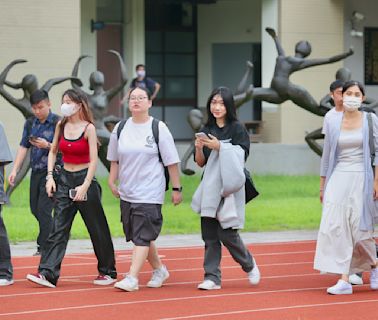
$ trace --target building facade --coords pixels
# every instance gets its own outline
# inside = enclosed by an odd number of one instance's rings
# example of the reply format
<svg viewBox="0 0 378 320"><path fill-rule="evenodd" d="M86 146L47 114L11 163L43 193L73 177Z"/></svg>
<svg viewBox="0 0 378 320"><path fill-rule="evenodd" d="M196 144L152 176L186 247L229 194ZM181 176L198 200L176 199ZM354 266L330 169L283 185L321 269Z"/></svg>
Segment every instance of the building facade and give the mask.
<svg viewBox="0 0 378 320"><path fill-rule="evenodd" d="M249 81L256 86L269 87L273 74L277 52L273 40L265 31L266 26L276 30L287 55L294 55L295 44L301 40L308 40L312 46L311 58L329 57L354 48L354 55L341 62L307 69L293 74L291 81L307 89L318 102L327 93L330 82L334 80L337 69L344 66L352 71L353 78L366 84L368 96L378 99L377 60L377 22L374 15L378 8L378 3L373 0L233 0L42 0L35 1L20 0L1 0L0 5L0 71L13 59L27 59L27 63L17 65L10 71L8 80L19 83L23 76L30 73L36 75L41 85L50 78L70 75L79 55L91 55L80 63L79 75L87 92L89 75L94 70L101 70L105 76L105 87L109 88L119 80L118 60L106 50L113 49L121 52L126 64L130 81L135 75L135 64L146 63L148 75L161 83L162 88L152 110L153 115L165 121L171 129L177 141L186 141L192 138L191 129L186 119L188 111L193 108L205 106L208 95L215 86L225 85L235 89L246 69L246 60L252 61L255 65ZM304 144L305 135L321 126L322 118L303 110L290 101L277 105L252 101L239 108L239 117L246 122L256 120L262 123L261 142L294 145ZM13 149L17 147L21 134L23 118L20 112L0 96L0 119L4 125ZM61 93L71 85L68 81L53 88L50 93L54 111L59 107ZM119 104L123 95L119 95L112 102L108 113L120 116L127 116L127 106ZM21 92L9 88L12 96L21 97Z"/></svg>

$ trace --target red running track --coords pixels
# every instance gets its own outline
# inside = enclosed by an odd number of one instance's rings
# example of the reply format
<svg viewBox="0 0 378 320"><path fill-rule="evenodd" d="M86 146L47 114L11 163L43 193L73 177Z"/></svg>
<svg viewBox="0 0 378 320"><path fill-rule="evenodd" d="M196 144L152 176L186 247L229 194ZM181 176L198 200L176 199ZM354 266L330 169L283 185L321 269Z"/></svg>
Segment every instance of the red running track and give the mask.
<svg viewBox="0 0 378 320"><path fill-rule="evenodd" d="M354 287L354 294L345 296L331 296L326 294L326 288L337 281L337 276L321 275L312 268L315 245L314 241L250 245L262 274L262 280L256 288L249 285L246 275L232 259L227 251L223 251L222 268L222 289L213 291L200 291L195 288L202 279L203 247L197 247L160 249L159 252L171 275L163 288L152 289L145 286L151 275L151 269L146 265L140 276L140 291L128 293L115 289L111 286L105 287L93 286L92 281L96 275L96 257L87 254L67 255L62 266L62 275L57 288L53 289L40 287L25 280L26 273L35 272L39 259L35 257L21 257L13 259L15 274L15 284L8 287L0 287L0 319L32 320L37 319L61 320L134 319L257 319L281 320L288 319L303 320L320 319L325 320L378 319L378 292L371 291L369 285L358 286ZM117 267L120 274L127 272L130 262L130 251L118 251L117 256ZM368 275L363 279L368 283Z"/></svg>

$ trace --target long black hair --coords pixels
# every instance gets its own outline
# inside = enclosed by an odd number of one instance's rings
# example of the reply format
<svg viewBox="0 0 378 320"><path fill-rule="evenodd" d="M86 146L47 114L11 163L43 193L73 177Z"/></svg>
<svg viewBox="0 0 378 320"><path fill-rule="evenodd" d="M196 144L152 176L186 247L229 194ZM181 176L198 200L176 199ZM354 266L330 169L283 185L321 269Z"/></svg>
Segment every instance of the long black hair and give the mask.
<svg viewBox="0 0 378 320"><path fill-rule="evenodd" d="M226 123L232 123L232 122L237 120L236 111L233 95L232 91L229 88L221 86L213 90L210 95L207 101L206 107L207 113L207 121L206 125L209 126L216 124L216 120L212 113L211 112L210 108L211 102L216 94L222 97L224 105L226 109Z"/></svg>

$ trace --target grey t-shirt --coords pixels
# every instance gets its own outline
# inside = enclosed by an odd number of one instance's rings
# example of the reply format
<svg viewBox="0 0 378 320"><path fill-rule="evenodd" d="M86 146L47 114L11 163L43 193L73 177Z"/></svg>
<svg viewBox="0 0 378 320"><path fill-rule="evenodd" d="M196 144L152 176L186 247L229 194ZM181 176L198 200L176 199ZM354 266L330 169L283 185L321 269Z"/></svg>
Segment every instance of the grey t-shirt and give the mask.
<svg viewBox="0 0 378 320"><path fill-rule="evenodd" d="M5 165L6 165L12 162L12 156L3 127L1 123L0 124L0 204L2 204L5 202L4 181L4 169Z"/></svg>

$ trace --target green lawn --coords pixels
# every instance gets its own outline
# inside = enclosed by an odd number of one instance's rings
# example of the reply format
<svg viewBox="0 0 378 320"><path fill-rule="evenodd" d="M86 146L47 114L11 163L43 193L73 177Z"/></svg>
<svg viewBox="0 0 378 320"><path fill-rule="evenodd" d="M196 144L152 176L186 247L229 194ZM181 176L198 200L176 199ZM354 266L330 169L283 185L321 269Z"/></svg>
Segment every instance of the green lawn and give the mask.
<svg viewBox="0 0 378 320"><path fill-rule="evenodd" d="M246 210L246 225L244 231L264 231L298 229L314 229L318 227L321 213L321 207L318 197L318 188L319 178L315 176L255 176L254 181L261 195L248 204ZM36 240L38 226L35 219L30 212L29 205L29 181L25 180L12 196L12 205L4 207L3 213L9 236L12 242ZM171 205L168 198L163 208L164 215L163 234L183 234L198 233L200 229L199 216L192 211L190 207L191 197L200 180L200 176L182 176L182 182L184 189L184 202L178 206ZM103 203L113 237L122 237L123 233L120 222L119 203L111 194L104 179L100 179L103 189ZM72 238L88 238L88 234L79 214L74 223L71 235ZM171 194L167 193L167 197Z"/></svg>

